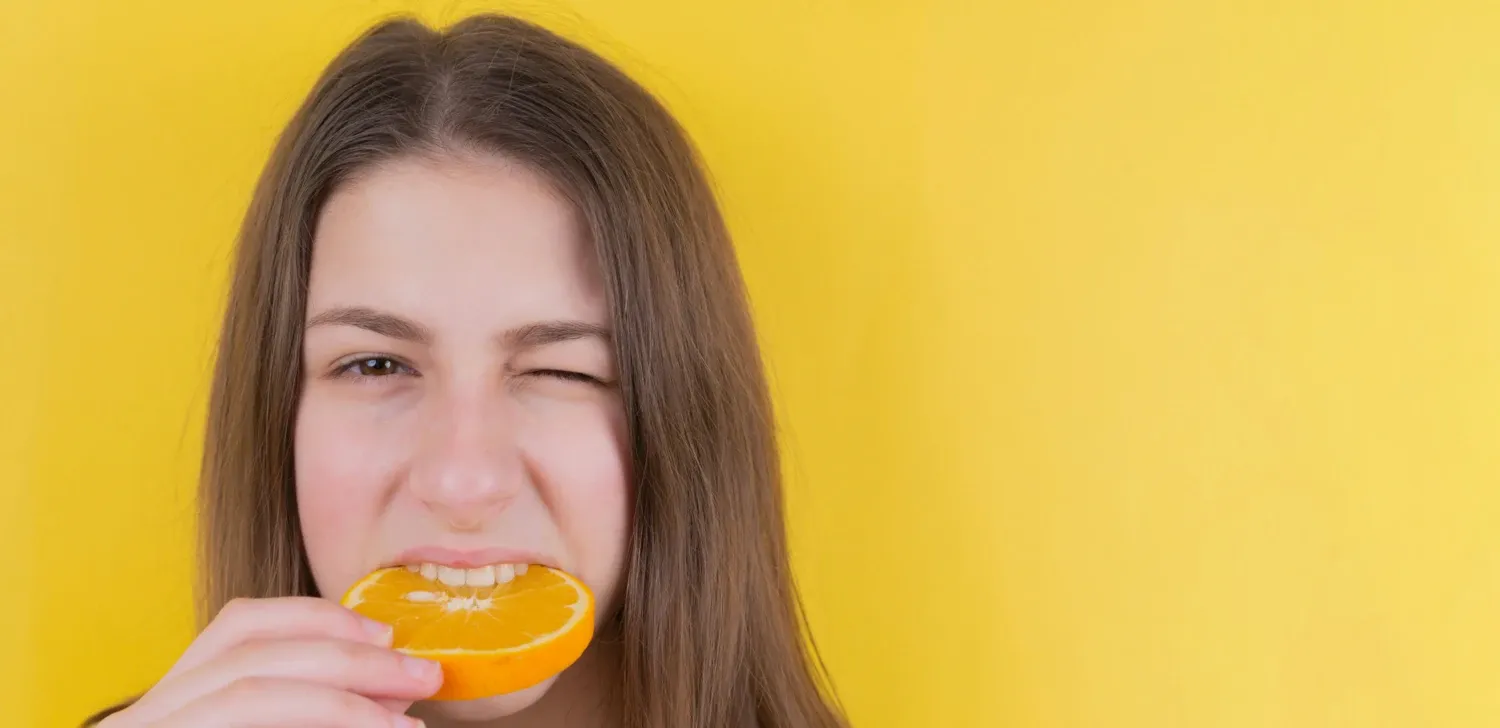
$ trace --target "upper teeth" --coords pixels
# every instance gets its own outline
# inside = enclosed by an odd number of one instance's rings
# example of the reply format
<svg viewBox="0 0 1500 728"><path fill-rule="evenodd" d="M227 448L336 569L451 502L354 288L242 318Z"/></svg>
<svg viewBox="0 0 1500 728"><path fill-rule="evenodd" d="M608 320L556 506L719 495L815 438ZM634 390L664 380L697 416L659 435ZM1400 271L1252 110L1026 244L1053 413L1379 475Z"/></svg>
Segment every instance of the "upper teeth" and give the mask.
<svg viewBox="0 0 1500 728"><path fill-rule="evenodd" d="M526 574L528 564L502 564L471 568L459 568L430 563L424 563L419 565L407 565L406 569L420 574L426 578L438 581L449 586L475 586L484 587L511 582L516 576Z"/></svg>

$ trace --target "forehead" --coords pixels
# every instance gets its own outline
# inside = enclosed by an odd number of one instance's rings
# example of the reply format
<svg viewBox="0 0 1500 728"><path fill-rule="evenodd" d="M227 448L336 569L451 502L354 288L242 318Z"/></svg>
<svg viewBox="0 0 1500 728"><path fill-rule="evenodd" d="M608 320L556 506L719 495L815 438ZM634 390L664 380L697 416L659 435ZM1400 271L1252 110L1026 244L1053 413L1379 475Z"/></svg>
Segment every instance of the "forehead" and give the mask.
<svg viewBox="0 0 1500 728"><path fill-rule="evenodd" d="M524 165L499 157L432 158L407 157L377 165L334 191L320 212L314 239L308 303L309 316L328 306L375 305L437 326L469 324L488 328L512 326L533 319L565 317L603 322L605 302L597 263L574 208L539 174Z"/></svg>

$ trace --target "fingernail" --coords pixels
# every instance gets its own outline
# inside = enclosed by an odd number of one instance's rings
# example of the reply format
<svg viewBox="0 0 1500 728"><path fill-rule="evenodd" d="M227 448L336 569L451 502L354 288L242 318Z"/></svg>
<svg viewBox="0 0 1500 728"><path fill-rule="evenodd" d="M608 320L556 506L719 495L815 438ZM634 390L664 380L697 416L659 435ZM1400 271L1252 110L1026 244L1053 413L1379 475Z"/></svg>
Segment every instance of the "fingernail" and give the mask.
<svg viewBox="0 0 1500 728"><path fill-rule="evenodd" d="M403 715L397 715L393 717L393 728L425 728L425 722L419 719Z"/></svg>
<svg viewBox="0 0 1500 728"><path fill-rule="evenodd" d="M440 671L440 667L437 663L427 660L403 655L402 662L403 670L413 677L424 680L428 680L436 676Z"/></svg>
<svg viewBox="0 0 1500 728"><path fill-rule="evenodd" d="M391 625L368 619L363 619L363 626L367 633L381 645L390 645L393 637L393 628Z"/></svg>

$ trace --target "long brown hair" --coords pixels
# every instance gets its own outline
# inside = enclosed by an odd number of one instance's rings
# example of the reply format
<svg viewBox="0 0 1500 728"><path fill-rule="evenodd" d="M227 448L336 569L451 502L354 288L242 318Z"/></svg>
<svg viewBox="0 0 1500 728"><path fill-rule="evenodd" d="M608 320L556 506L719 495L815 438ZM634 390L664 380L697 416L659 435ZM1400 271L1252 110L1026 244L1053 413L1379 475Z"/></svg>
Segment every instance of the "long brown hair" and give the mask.
<svg viewBox="0 0 1500 728"><path fill-rule="evenodd" d="M313 228L322 203L341 182L374 163L404 155L472 150L503 154L545 174L574 203L590 234L605 276L636 479L633 532L622 604L613 624L623 650L618 696L628 728L815 727L843 725L809 640L790 573L773 416L741 276L728 232L694 149L668 111L644 89L596 53L526 21L486 13L437 31L409 17L387 20L364 33L331 62L279 140L259 182L242 228L213 382L201 486L200 622L205 623L231 598L317 594L301 543L293 484L293 424L300 392L300 357Z"/></svg>

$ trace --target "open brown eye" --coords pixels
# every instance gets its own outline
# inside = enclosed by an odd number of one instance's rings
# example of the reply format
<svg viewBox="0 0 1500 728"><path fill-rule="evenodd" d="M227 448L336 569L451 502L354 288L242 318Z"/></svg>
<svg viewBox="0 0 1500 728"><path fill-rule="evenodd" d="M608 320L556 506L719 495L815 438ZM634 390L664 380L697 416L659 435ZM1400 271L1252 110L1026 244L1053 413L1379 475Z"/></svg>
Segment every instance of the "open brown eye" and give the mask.
<svg viewBox="0 0 1500 728"><path fill-rule="evenodd" d="M398 366L393 360L385 358L370 358L356 362L356 369L359 374L366 376L382 376L388 374L395 373Z"/></svg>
<svg viewBox="0 0 1500 728"><path fill-rule="evenodd" d="M362 358L348 363L340 367L338 374L356 377L369 377L374 378L411 372L408 367L396 360L389 357L376 356Z"/></svg>

